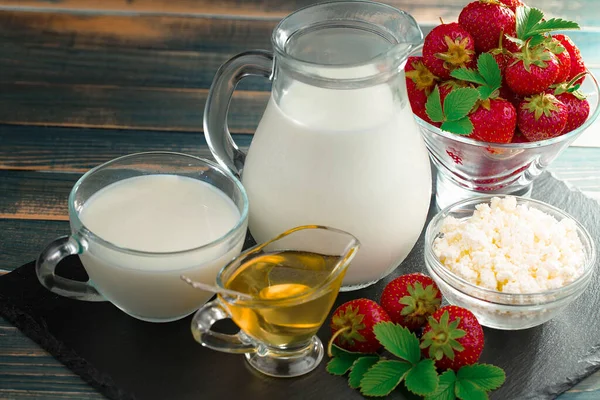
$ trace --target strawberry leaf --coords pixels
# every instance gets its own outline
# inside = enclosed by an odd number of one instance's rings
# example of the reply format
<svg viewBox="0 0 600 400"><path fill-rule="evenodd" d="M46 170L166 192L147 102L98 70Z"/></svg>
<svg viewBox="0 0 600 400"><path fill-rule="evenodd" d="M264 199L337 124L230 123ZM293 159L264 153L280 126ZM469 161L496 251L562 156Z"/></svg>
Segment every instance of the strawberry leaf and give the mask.
<svg viewBox="0 0 600 400"><path fill-rule="evenodd" d="M547 38L542 35L535 35L531 37L527 42L530 48L532 48L545 42Z"/></svg>
<svg viewBox="0 0 600 400"><path fill-rule="evenodd" d="M345 374L349 371L352 366L352 362L350 360L339 357L332 358L327 364L326 369L330 374L335 375L341 376Z"/></svg>
<svg viewBox="0 0 600 400"><path fill-rule="evenodd" d="M434 362L432 359L424 359L412 367L405 377L405 385L408 390L415 394L423 396L427 394L432 393L438 388L439 379Z"/></svg>
<svg viewBox="0 0 600 400"><path fill-rule="evenodd" d="M348 372L352 367L353 363L359 358L366 355L362 353L349 352L342 349L335 345L332 345L332 353L334 357L327 363L326 369L329 373L333 375L337 375L341 376Z"/></svg>
<svg viewBox="0 0 600 400"><path fill-rule="evenodd" d="M494 93L496 89L494 89L488 86L481 86L477 88L479 95L479 96L482 100L486 100Z"/></svg>
<svg viewBox="0 0 600 400"><path fill-rule="evenodd" d="M432 393L425 396L425 400L456 400L455 389L456 376L453 370L448 370L439 376L439 383L437 389Z"/></svg>
<svg viewBox="0 0 600 400"><path fill-rule="evenodd" d="M487 392L480 389L474 384L469 381L463 381L457 380L455 386L455 394L459 399L464 400L487 400L488 398Z"/></svg>
<svg viewBox="0 0 600 400"><path fill-rule="evenodd" d="M411 364L402 361L390 360L381 360L373 365L364 375L360 383L361 393L366 396L372 396L381 397L386 396L394 390L411 368Z"/></svg>
<svg viewBox="0 0 600 400"><path fill-rule="evenodd" d="M483 391L489 391L497 389L505 382L506 376L504 371L500 368L493 365L485 364L475 364L473 365L464 366L457 372L457 380L461 382L468 381Z"/></svg>
<svg viewBox="0 0 600 400"><path fill-rule="evenodd" d="M516 11L516 25L517 37L520 39L525 40L530 36L527 36L530 31L543 19L544 15L542 11L536 8L532 8L527 6L519 6Z"/></svg>
<svg viewBox="0 0 600 400"><path fill-rule="evenodd" d="M463 67L463 68L456 69L451 72L451 76L457 79L470 82L476 83L481 85L485 85L486 81L482 75L476 70Z"/></svg>
<svg viewBox="0 0 600 400"><path fill-rule="evenodd" d="M349 387L356 389L360 387L360 383L365 373L376 363L381 359L377 356L365 356L359 358L355 360L351 368L351 371L349 375Z"/></svg>
<svg viewBox="0 0 600 400"><path fill-rule="evenodd" d="M429 95L427 99L426 106L426 112L430 119L434 122L440 122L444 121L444 116L442 108L440 95L438 86L436 85L433 91Z"/></svg>
<svg viewBox="0 0 600 400"><path fill-rule="evenodd" d="M521 39L514 37L506 35L505 38L512 42L516 44L520 47L524 45L525 43L525 41Z"/></svg>
<svg viewBox="0 0 600 400"><path fill-rule="evenodd" d="M478 91L473 88L459 88L450 92L446 97L444 101L443 110L447 121L456 121L466 116L474 106L479 97Z"/></svg>
<svg viewBox="0 0 600 400"><path fill-rule="evenodd" d="M462 135L469 135L473 130L473 126L468 116L456 121L449 121L445 122L441 125L441 129L448 132L457 134Z"/></svg>
<svg viewBox="0 0 600 400"><path fill-rule="evenodd" d="M498 64L495 58L491 54L487 53L482 53L479 57L477 61L478 70L480 74L484 79L487 86L493 91L499 89L502 83L502 77L500 69Z"/></svg>
<svg viewBox="0 0 600 400"><path fill-rule="evenodd" d="M551 19L544 21L539 22L531 28L531 30L526 34L530 36L546 33L553 31L560 30L567 30L580 29L580 26L576 22L564 20L560 18L551 18Z"/></svg>
<svg viewBox="0 0 600 400"><path fill-rule="evenodd" d="M419 340L414 333L402 326L389 322L380 322L373 327L373 331L377 339L385 349L394 355L414 365L418 363L420 359L420 354Z"/></svg>

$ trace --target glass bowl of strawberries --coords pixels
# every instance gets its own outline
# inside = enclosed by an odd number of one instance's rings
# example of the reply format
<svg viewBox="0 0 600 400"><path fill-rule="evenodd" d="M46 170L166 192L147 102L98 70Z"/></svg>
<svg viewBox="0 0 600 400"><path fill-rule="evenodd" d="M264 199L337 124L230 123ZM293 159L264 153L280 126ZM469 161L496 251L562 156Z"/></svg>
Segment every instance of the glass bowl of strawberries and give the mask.
<svg viewBox="0 0 600 400"><path fill-rule="evenodd" d="M519 0L478 0L465 5L456 23L443 23L430 31L425 38L421 56L410 57L405 67L407 91L411 107L437 172L436 185L436 199L439 209L462 199L493 194L499 195L508 194L527 197L531 193L533 181L578 137L596 120L600 111L598 81L586 68L578 48L562 30L579 29L577 23L555 18L546 18L541 10L527 6Z"/></svg>
<svg viewBox="0 0 600 400"><path fill-rule="evenodd" d="M515 330L530 328L546 322L553 318L582 294L589 285L595 268L596 251L593 239L584 227L564 211L540 201L514 196L484 196L460 201L439 212L428 225L425 235L424 256L428 273L436 283L447 301L451 304L466 308L475 314L481 325L496 329Z"/></svg>

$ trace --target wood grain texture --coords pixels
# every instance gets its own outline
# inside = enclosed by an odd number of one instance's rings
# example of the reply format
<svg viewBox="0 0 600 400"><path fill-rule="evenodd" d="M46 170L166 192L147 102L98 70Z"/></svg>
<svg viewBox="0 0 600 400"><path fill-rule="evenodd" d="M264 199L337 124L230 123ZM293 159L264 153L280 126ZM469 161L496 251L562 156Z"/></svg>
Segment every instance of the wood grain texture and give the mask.
<svg viewBox="0 0 600 400"><path fill-rule="evenodd" d="M118 86L41 84L21 82L22 83L0 83L0 122L11 124L32 125L47 125L81 127L91 127L191 131L202 130L203 110L208 93L207 89L189 89L127 88ZM229 114L231 131L238 133L253 133L268 100L269 92L235 91Z"/></svg>
<svg viewBox="0 0 600 400"><path fill-rule="evenodd" d="M52 127L20 126L0 125L0 169L46 171L75 172L81 173L108 160L130 153L149 151L175 151L206 158L212 158L202 132L168 132L100 129L80 129ZM234 135L234 140L243 150L249 146L251 139L250 135Z"/></svg>
<svg viewBox="0 0 600 400"><path fill-rule="evenodd" d="M103 397L62 364L58 362L50 355L35 343L23 335L12 325L0 318L0 364L0 399L46 399L50 400L79 399L102 399Z"/></svg>
<svg viewBox="0 0 600 400"><path fill-rule="evenodd" d="M220 1L202 0L180 0L176 1L164 0L0 0L0 9L36 9L70 11L84 11L96 13L113 13L117 12L134 13L185 14L214 15L231 18L240 17L255 17L279 19L297 9L320 2L317 0L258 0L251 1L229 0ZM436 22L440 16L448 20L457 16L463 6L469 2L468 0L424 0L420 1L410 0L383 0L382 2L411 13L421 22ZM594 0L572 0L568 2L558 1L530 0L526 2L531 6L542 8L546 13L580 21L590 24L597 24L600 16Z"/></svg>
<svg viewBox="0 0 600 400"><path fill-rule="evenodd" d="M201 17L129 16L83 15L25 12L0 12L0 82L37 82L56 83L185 88L208 88L218 67L232 55L253 48L270 49L270 35L275 23L261 20L223 20ZM600 53L595 31L570 32L576 43L581 47L583 55L590 67L600 66ZM257 79L240 85L242 90L266 90L270 86L266 80ZM427 33L433 26L424 24L422 29Z"/></svg>
<svg viewBox="0 0 600 400"><path fill-rule="evenodd" d="M39 254L47 243L59 236L69 234L69 224L65 221L51 221L37 220L15 219L0 219L0 242L1 246L0 257L0 268L7 270L13 270L14 268L36 259Z"/></svg>

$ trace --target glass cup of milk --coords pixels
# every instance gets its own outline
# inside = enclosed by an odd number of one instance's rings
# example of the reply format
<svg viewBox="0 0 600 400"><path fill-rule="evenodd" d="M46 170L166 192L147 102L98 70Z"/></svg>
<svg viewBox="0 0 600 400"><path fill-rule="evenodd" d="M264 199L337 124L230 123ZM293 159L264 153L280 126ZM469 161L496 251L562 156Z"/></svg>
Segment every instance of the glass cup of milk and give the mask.
<svg viewBox="0 0 600 400"><path fill-rule="evenodd" d="M36 271L40 283L54 293L74 299L89 301L109 301L126 313L138 319L151 322L168 322L182 318L194 312L212 297L212 293L192 288L179 278L183 274L196 281L214 285L218 271L241 252L247 228L248 200L244 188L238 179L215 163L189 155L167 152L149 152L129 155L110 161L91 170L81 177L71 191L68 202L71 235L56 239L46 247L37 260ZM90 279L86 282L72 280L55 274L56 265L65 257L75 254L79 256Z"/></svg>

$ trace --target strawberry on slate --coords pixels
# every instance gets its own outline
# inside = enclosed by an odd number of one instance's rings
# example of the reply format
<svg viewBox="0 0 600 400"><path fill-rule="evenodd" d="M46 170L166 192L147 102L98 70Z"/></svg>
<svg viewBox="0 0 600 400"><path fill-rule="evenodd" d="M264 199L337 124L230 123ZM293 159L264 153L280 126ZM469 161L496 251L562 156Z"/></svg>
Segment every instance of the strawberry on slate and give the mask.
<svg viewBox="0 0 600 400"><path fill-rule="evenodd" d="M422 57L409 57L405 67L405 72L407 92L413 113L422 119L429 123L433 123L426 114L425 107L427 96L430 94L438 79L435 75L430 72L424 64Z"/></svg>
<svg viewBox="0 0 600 400"><path fill-rule="evenodd" d="M471 113L469 117L474 127L472 132L469 137L483 142L500 143L510 143L513 137L517 121L517 114L514 106L507 100L496 98L483 102Z"/></svg>
<svg viewBox="0 0 600 400"><path fill-rule="evenodd" d="M532 50L525 45L521 52L513 54L514 60L506 67L505 74L506 83L514 93L525 96L542 92L555 82L559 72L558 60L554 54L543 46L538 46Z"/></svg>
<svg viewBox="0 0 600 400"><path fill-rule="evenodd" d="M483 349L484 341L484 335L483 330L477 319L469 310L456 306L451 305L442 307L428 319L428 323L423 332L420 347L425 355L435 360L436 367L441 371L449 369L456 371L466 365L471 365L477 362Z"/></svg>
<svg viewBox="0 0 600 400"><path fill-rule="evenodd" d="M552 94L544 93L540 93L533 96L525 98L519 105L518 110L517 124L519 129L526 138L530 141L536 141L543 140L559 136L563 133L567 122L568 114L568 108Z"/></svg>
<svg viewBox="0 0 600 400"><path fill-rule="evenodd" d="M457 23L441 24L434 28L425 38L422 51L423 55L423 61L429 70L435 75L443 79L448 79L452 70L462 67L469 67L473 65L475 55L473 39L470 34Z"/></svg>
<svg viewBox="0 0 600 400"><path fill-rule="evenodd" d="M360 298L345 303L339 306L334 312L332 316L330 325L333 336L330 340L329 350L333 343L342 348L352 352L371 353L377 351L381 346L373 331L373 326L380 322L387 322L391 321L390 317L382 307L374 301L364 298ZM331 357L331 350L328 355Z"/></svg>
<svg viewBox="0 0 600 400"><path fill-rule="evenodd" d="M475 49L478 53L490 51L498 46L499 40L501 35L516 36L516 20L515 13L508 7L497 0L478 0L470 3L462 9L458 20L460 25L473 37L475 44Z"/></svg>
<svg viewBox="0 0 600 400"><path fill-rule="evenodd" d="M570 57L570 72L567 80L571 80L576 76L586 72L586 68L579 49L578 48L567 35L561 34L557 34L552 37L558 40L564 47L568 53ZM586 76L582 74L582 78L575 82L581 84Z"/></svg>
<svg viewBox="0 0 600 400"><path fill-rule="evenodd" d="M380 300L380 304L388 314L394 323L397 323L411 330L415 330L425 325L427 321L428 316L432 315L440 306L442 295L434 281L429 276L419 273L411 273L396 278L386 285L382 293Z"/></svg>

